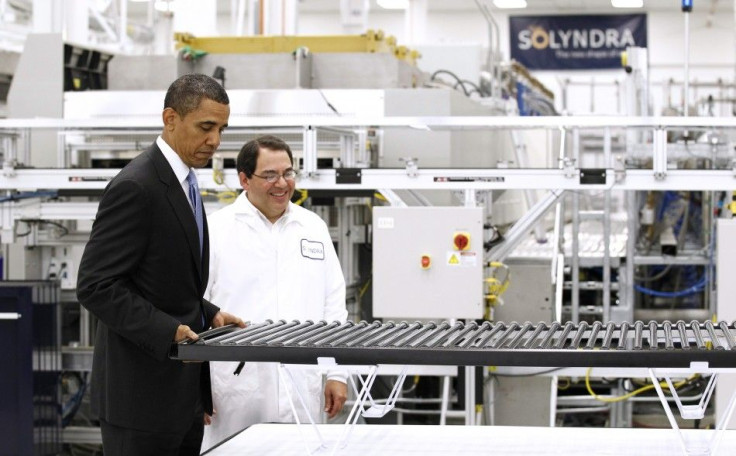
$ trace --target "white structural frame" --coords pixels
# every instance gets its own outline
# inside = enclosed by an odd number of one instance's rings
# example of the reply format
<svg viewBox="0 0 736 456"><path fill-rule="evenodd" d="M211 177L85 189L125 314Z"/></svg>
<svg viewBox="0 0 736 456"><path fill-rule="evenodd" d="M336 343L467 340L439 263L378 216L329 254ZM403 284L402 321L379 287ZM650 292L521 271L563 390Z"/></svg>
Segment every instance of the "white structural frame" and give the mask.
<svg viewBox="0 0 736 456"><path fill-rule="evenodd" d="M360 416L368 418L379 418L384 416L393 409L407 374L408 365L403 366L385 403L379 403L373 399L370 390L378 374L379 366L375 365L368 366L340 366L349 373L348 380L356 396L356 399L338 438L332 445L330 453L332 456L339 449L346 445ZM293 375L292 370L297 369L316 370L323 371L337 368L334 358L319 358L317 365L293 365L279 364L280 378L284 386L289 404L307 454L311 455L322 450L330 450L330 447L319 431L314 418L306 405L304 398ZM319 442L317 448L312 452L307 438L302 430L301 421L290 391L289 384L296 393L299 403L304 411ZM355 377L359 377L360 385L355 382ZM365 379L360 376L361 372L367 375Z"/></svg>
<svg viewBox="0 0 736 456"><path fill-rule="evenodd" d="M716 387L719 372L724 370L708 368L708 363L699 363L693 362L690 369L684 370L691 374L696 373L700 374L711 375L700 402L692 405L683 405L681 400L671 380L671 376L683 374L683 369L649 369L649 374L671 426L677 437L685 456L694 455L715 455L721 442L726 428L736 408L736 391L732 392L726 411L719 420L714 433L706 447L699 446L688 441L685 437L675 419L658 378L664 379L683 419L692 420L703 418L708 404Z"/></svg>
<svg viewBox="0 0 736 456"><path fill-rule="evenodd" d="M319 358L316 365L290 365L280 364L281 378L285 388L290 406L307 454L310 455L327 450L331 456L347 445L355 425L360 416L371 418L382 417L393 409L406 375L408 366L403 366L388 398L384 404L377 403L370 394L370 390L379 372L378 365L360 366L339 366L349 372L349 382L356 395L356 399L337 440L330 445L325 441L314 419L306 406L302 393L294 380L292 369L323 370L338 368L334 358ZM645 369L652 381L669 422L682 450L683 456L706 455L715 455L723 438L727 424L736 409L736 391L733 391L726 411L717 424L715 431L704 447L699 440L688 440L681 430L672 412L659 379L664 379L683 419L689 420L702 419L717 384L719 373L733 373L733 368L710 368L708 363L692 362L689 368L660 369L650 368ZM698 404L684 405L672 382L672 377L683 377L694 374L711 376ZM303 431L296 407L290 392L289 385L293 388L302 407L306 414L319 443L313 450ZM605 368L601 370L620 374L629 370L633 374L642 373L642 368L627 368L617 369ZM366 374L365 380L359 376L360 386L355 382L354 377L357 373Z"/></svg>
<svg viewBox="0 0 736 456"><path fill-rule="evenodd" d="M668 169L667 133L671 131L736 130L736 117L610 117L606 116L514 117L481 116L463 117L377 117L324 116L258 117L232 116L227 130L241 133L277 128L301 131L303 139L303 168L296 187L305 190L379 190L394 204L403 204L393 190L462 190L467 197L477 191L520 189L524 190L537 189L558 192L566 190L682 190L721 191L736 188L736 159L730 169ZM363 149L354 146L356 139L364 138L369 129L402 129L439 131L486 130L520 130L539 129L571 131L575 138L580 129L603 129L606 168L598 171L600 178L593 183L583 182L586 172L561 150L561 160L557 168L514 168L422 169L414 162L407 162L405 168L361 169L359 183L341 183L338 170L317 168L317 130L340 133L342 144L350 149L342 152L344 165L360 165L363 160L353 160L352 154ZM82 169L76 168L30 169L19 168L17 163L28 159L28 143L15 138L28 138L30 129L58 130L58 155L62 164L66 165L66 143L76 147L80 137L97 135L159 133L161 120L152 115L134 118L56 119L0 119L0 135L3 139L3 166L0 175L0 191L9 192L0 204L0 218L3 243L14 243L13 226L16 220L27 218L29 213L37 213L39 218L59 220L89 220L95 203L80 208L77 203L59 202L40 203L38 198L22 203L11 192L44 190L101 190L120 171L116 169ZM621 155L611 156L611 131L623 127L652 132L652 169L626 169ZM221 191L240 187L235 169L216 174L204 169L197 172L202 189ZM579 141L573 141L572 158L579 155Z"/></svg>
<svg viewBox="0 0 736 456"><path fill-rule="evenodd" d="M673 190L682 189L711 191L732 189L736 181L736 166L727 170L669 170L667 164L667 132L677 130L736 129L736 117L580 117L497 117L493 116L453 117L288 117L271 118L234 116L229 120L228 132L264 128L293 128L303 130L304 164L298 187L305 190L326 189L341 189L346 190L383 188L387 189L428 190L432 189L473 190L537 189L558 190ZM335 169L317 169L317 129L343 129L346 135L362 136L369 129L409 128L436 131L461 130L507 130L550 129L555 130L604 129L604 150L611 149L611 129L628 128L652 131L652 169L626 169L619 163L607 163L603 182L591 184L581 182L581 168L568 159L557 168L494 169L421 169L414 166L403 169L362 169L360 183L338 184ZM33 170L15 169L12 151L6 151L0 181L0 190L52 188L57 189L102 189L118 170L58 169ZM76 120L52 119L0 119L0 133L17 134L29 129L55 129L60 131L60 142L67 135L92 134L120 130L150 131L154 133L160 129L160 120L152 117ZM213 189L223 188L205 171L200 169L198 177L203 188ZM232 187L239 187L235 171L225 172L225 183Z"/></svg>

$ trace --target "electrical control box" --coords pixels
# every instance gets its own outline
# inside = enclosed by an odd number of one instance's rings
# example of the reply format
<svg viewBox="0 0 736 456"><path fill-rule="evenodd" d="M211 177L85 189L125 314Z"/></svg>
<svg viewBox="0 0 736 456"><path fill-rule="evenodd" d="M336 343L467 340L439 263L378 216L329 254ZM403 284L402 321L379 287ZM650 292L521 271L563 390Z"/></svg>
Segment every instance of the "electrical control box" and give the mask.
<svg viewBox="0 0 736 456"><path fill-rule="evenodd" d="M413 318L432 319L468 318L479 319L483 317L483 271L484 267L483 209L472 207L375 207L373 211L373 317L403 319Z"/></svg>

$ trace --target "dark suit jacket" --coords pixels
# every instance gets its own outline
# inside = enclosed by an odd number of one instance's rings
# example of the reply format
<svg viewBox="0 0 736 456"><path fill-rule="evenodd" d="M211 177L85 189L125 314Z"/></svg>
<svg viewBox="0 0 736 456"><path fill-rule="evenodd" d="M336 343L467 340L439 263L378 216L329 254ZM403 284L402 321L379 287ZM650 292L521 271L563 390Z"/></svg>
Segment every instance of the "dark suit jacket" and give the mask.
<svg viewBox="0 0 736 456"><path fill-rule="evenodd" d="M155 143L133 160L109 183L104 192L93 228L80 265L77 292L80 303L99 319L95 341L91 387L92 410L102 419L116 426L150 431L185 432L191 426L197 399L201 396L205 411L211 413L212 408L208 363L185 363L168 359L168 354L178 326L185 323L196 332L203 331L202 316L204 312L207 327L219 309L203 299L208 277L209 247L206 217L204 228L204 246L201 260L196 222L189 202L165 157Z"/></svg>

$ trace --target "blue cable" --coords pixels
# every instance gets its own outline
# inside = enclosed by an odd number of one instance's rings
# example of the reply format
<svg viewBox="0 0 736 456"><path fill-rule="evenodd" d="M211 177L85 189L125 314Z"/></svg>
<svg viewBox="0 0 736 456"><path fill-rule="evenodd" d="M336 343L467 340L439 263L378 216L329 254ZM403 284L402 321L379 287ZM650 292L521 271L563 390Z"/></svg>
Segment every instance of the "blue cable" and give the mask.
<svg viewBox="0 0 736 456"><path fill-rule="evenodd" d="M0 203L24 199L43 197L55 198L58 197L58 191L39 191L35 192L21 192L11 195L0 198Z"/></svg>
<svg viewBox="0 0 736 456"><path fill-rule="evenodd" d="M658 291L643 287L639 285L634 285L634 288L639 292L653 296L659 297L674 298L688 296L704 291L703 290L708 281L704 276L699 282L690 287L680 291L668 292Z"/></svg>

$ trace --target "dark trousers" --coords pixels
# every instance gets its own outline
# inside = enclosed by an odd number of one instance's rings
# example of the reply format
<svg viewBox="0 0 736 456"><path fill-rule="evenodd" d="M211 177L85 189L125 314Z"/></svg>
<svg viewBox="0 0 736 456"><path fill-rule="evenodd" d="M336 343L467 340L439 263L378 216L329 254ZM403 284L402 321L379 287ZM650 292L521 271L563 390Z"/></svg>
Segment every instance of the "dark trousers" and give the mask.
<svg viewBox="0 0 736 456"><path fill-rule="evenodd" d="M203 415L202 407L198 407L198 411L193 418L192 424L188 431L181 433L151 432L119 427L100 420L104 456L199 456L204 432Z"/></svg>

